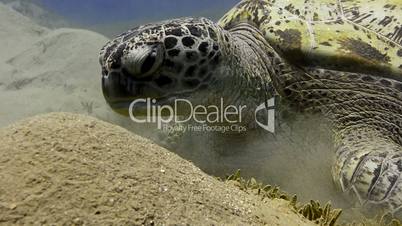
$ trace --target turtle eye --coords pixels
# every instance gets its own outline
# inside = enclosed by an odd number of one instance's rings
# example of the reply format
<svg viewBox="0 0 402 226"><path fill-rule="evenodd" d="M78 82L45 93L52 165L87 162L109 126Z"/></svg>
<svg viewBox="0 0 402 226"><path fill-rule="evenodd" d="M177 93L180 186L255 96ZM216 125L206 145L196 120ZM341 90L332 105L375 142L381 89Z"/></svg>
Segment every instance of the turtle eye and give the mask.
<svg viewBox="0 0 402 226"><path fill-rule="evenodd" d="M161 65L163 61L164 53L163 47L161 45L157 45L153 47L151 51L149 51L148 55L144 57L140 66L140 73L142 76L146 76L150 75L154 73L158 70Z"/></svg>
<svg viewBox="0 0 402 226"><path fill-rule="evenodd" d="M148 72L152 73L154 71L150 71L153 69L156 70L153 68L156 62L157 56L157 50L154 49L146 58L143 63L141 67L141 73L144 74L148 73Z"/></svg>
<svg viewBox="0 0 402 226"><path fill-rule="evenodd" d="M155 73L159 68L162 64L164 60L164 50L163 45L157 44L152 46L142 46L136 49L127 52L122 58L122 68L127 71L130 76L138 78L143 78L151 75Z"/></svg>

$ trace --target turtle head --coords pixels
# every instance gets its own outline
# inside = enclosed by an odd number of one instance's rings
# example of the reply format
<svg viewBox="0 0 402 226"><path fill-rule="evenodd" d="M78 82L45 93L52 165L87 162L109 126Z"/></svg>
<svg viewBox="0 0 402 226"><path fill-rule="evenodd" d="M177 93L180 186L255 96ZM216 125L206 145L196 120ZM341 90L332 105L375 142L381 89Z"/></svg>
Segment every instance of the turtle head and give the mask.
<svg viewBox="0 0 402 226"><path fill-rule="evenodd" d="M207 91L217 78L219 69L223 64L221 37L220 28L211 21L204 18L197 19L189 18L182 18L143 26L130 30L111 41L101 50L100 61L102 68L102 84L104 96L111 107L119 113L126 114L129 106L134 100L148 98L155 99L159 105L169 104L177 98L202 99L202 93Z"/></svg>

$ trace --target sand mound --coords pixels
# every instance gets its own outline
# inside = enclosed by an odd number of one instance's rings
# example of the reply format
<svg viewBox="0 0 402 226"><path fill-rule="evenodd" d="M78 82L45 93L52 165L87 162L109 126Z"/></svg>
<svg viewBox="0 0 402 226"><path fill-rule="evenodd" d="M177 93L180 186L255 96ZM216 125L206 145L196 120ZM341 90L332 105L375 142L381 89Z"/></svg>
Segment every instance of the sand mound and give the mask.
<svg viewBox="0 0 402 226"><path fill-rule="evenodd" d="M4 126L16 120L42 113L58 111L62 111L84 113L100 117L104 119L113 114L105 103L101 90L100 78L101 74L98 64L98 53L101 47L107 42L107 38L94 32L72 29L60 29L49 32L43 36L24 50L16 54L4 62L0 62L2 80L0 86L0 101L3 105L0 109L0 126Z"/></svg>
<svg viewBox="0 0 402 226"><path fill-rule="evenodd" d="M101 90L101 74L98 57L101 48L108 40L105 36L89 31L76 29L60 29L51 31L36 24L26 17L0 4L0 38L5 49L0 53L0 74L2 79L0 83L0 103L2 103L0 110L0 127L7 125L17 120L42 113L62 111L88 114L115 122L119 118L113 114L105 102Z"/></svg>
<svg viewBox="0 0 402 226"><path fill-rule="evenodd" d="M23 50L39 39L40 37L48 32L48 29L42 27L33 22L29 19L25 17L4 5L0 3L0 38L2 46L0 57L0 61L6 60L16 54Z"/></svg>
<svg viewBox="0 0 402 226"><path fill-rule="evenodd" d="M48 11L41 6L40 1L36 0L0 0L2 2L7 6L12 9L27 17L31 19L38 24L45 27L53 29L55 28L66 27L70 25L59 16L53 13Z"/></svg>
<svg viewBox="0 0 402 226"><path fill-rule="evenodd" d="M0 130L0 208L0 222L6 225L15 224L20 225L24 224L95 225L112 223L117 225L130 224L154 224L187 223L196 225L219 224L247 225L256 224L283 225L314 225L290 210L287 202L280 200L266 200L262 202L259 197L245 193L234 186L217 180L205 174L193 165L160 147L121 128L89 117L65 113L53 113L25 120Z"/></svg>

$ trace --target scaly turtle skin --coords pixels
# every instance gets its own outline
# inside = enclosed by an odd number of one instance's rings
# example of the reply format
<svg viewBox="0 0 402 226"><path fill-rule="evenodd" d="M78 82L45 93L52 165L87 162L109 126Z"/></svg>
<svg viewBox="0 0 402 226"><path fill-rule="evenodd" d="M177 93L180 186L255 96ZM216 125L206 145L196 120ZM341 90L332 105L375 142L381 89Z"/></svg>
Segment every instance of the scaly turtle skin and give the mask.
<svg viewBox="0 0 402 226"><path fill-rule="evenodd" d="M402 0L369 1L349 0L294 0L290 1L268 0L244 0L235 7L216 24L204 18L190 18L178 19L142 26L128 31L107 44L101 51L100 61L103 72L103 89L106 100L116 112L126 114L130 103L137 98L155 97L158 104L170 104L175 98L185 97L195 104L217 104L222 97L228 104L247 105L250 109L278 94L284 102L288 102L295 110L316 112L325 115L333 129L336 157L333 169L334 180L344 192L353 194L362 205L384 208L398 217L402 217L402 51ZM253 111L245 115L245 124L253 128Z"/></svg>
<svg viewBox="0 0 402 226"><path fill-rule="evenodd" d="M387 76L399 80L398 76L402 73L401 59L402 55L402 1L398 0L375 1L337 0L304 0L288 1L273 0L269 1L244 1L237 6L224 16L218 24L227 30L241 22L251 23L259 29L270 44L292 63L307 66L314 66L323 67L328 69L352 71L367 73L374 73L382 77Z"/></svg>

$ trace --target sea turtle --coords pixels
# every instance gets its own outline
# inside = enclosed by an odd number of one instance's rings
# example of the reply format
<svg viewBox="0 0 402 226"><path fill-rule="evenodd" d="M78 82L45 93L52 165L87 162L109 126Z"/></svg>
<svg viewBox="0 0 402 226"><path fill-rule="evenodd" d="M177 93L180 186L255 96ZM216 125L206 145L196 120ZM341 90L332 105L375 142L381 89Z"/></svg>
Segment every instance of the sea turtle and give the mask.
<svg viewBox="0 0 402 226"><path fill-rule="evenodd" d="M155 98L159 105L170 104L176 98L186 98L197 104L219 103L220 98L231 104L256 107L275 96L280 96L281 101L289 103L295 110L320 114L329 120L334 135L335 157L332 174L335 181L343 192L353 194L361 204L384 208L399 218L402 214L402 24L402 0L244 0L231 10L217 23L205 18L181 18L136 27L111 41L101 50L100 61L103 73L102 84L105 98L113 109L124 114L133 100L149 97ZM244 116L251 122L255 112L251 111Z"/></svg>

